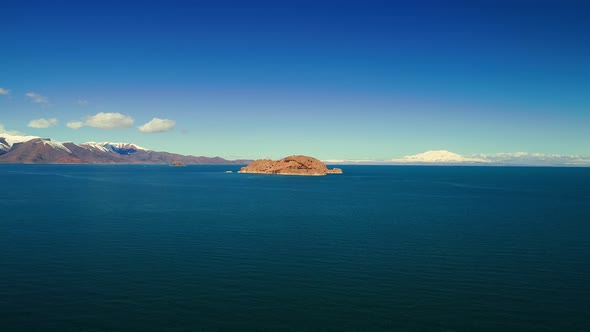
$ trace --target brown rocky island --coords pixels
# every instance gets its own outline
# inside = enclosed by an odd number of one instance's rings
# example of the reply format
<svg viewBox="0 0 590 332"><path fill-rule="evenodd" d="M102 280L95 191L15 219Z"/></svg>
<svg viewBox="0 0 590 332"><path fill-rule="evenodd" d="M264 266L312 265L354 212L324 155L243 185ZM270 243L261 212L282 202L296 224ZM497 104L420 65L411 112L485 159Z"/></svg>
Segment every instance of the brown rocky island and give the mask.
<svg viewBox="0 0 590 332"><path fill-rule="evenodd" d="M338 168L328 169L324 163L317 159L312 157L300 155L291 156L275 161L268 159L263 159L255 160L245 167L242 167L239 173L273 174L284 175L322 176L328 174L342 174L342 170Z"/></svg>

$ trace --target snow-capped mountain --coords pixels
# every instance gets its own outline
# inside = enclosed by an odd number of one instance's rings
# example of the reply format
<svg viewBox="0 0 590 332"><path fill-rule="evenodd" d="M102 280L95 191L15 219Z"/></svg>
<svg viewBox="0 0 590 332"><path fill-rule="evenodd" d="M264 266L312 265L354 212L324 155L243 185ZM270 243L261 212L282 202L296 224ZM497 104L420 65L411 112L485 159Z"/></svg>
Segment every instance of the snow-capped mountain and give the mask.
<svg viewBox="0 0 590 332"><path fill-rule="evenodd" d="M392 162L398 163L419 164L438 164L473 163L485 163L489 162L488 160L479 158L471 158L467 157L445 150L433 150L422 153L403 157L403 158L390 160Z"/></svg>
<svg viewBox="0 0 590 332"><path fill-rule="evenodd" d="M241 164L249 162L244 160L230 161L217 157L187 156L165 152L157 152L146 149L132 143L92 142L77 144L70 142L57 142L47 138L42 138L35 136L23 136L0 133L0 163L80 163L103 164L169 164L173 162L178 162L186 164Z"/></svg>
<svg viewBox="0 0 590 332"><path fill-rule="evenodd" d="M148 150L137 145L130 143L124 143L102 142L87 142L80 145L82 146L106 152L114 152L123 155L127 155L141 150L144 151L148 151Z"/></svg>
<svg viewBox="0 0 590 332"><path fill-rule="evenodd" d="M20 143L35 139L40 137L34 136L30 136L12 135L5 133L0 133L0 154L4 153L9 151L15 143Z"/></svg>

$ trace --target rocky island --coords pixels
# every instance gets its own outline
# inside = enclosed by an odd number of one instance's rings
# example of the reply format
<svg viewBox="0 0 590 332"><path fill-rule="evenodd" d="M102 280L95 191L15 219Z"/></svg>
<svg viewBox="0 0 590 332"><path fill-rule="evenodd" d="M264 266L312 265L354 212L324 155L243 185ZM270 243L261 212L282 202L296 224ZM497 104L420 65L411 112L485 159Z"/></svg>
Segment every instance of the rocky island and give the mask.
<svg viewBox="0 0 590 332"><path fill-rule="evenodd" d="M242 167L239 173L273 174L284 175L322 176L328 174L342 174L342 170L338 168L328 169L324 163L317 159L312 157L300 155L291 156L275 161L268 159L261 159L255 160L245 167Z"/></svg>

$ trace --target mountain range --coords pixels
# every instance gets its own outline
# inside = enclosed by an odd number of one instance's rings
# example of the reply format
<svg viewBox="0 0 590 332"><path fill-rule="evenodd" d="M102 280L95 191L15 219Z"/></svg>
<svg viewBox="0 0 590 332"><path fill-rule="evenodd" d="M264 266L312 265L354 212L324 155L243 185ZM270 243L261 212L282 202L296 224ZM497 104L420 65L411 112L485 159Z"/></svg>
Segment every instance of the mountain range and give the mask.
<svg viewBox="0 0 590 332"><path fill-rule="evenodd" d="M384 160L373 160L369 159L355 160L323 160L328 164L386 165L444 165L451 166L455 165L470 166L550 166L573 167L590 167L590 157L586 156L572 155L531 153L524 152L481 154L475 154L466 156L445 150L433 150L413 155L408 155L403 157Z"/></svg>
<svg viewBox="0 0 590 332"><path fill-rule="evenodd" d="M28 163L51 164L169 164L173 163L192 164L247 164L251 160L227 160L220 157L211 157L184 155L149 150L132 143L90 142L79 144L71 142L57 142L50 139L33 136L23 136L0 133L0 163Z"/></svg>

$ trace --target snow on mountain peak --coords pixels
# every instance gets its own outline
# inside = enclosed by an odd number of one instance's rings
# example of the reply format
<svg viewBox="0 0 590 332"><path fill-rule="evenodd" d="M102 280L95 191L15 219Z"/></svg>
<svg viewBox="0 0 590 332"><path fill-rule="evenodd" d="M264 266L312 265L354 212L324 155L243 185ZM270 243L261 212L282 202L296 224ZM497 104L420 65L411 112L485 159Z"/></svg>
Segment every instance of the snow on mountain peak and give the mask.
<svg viewBox="0 0 590 332"><path fill-rule="evenodd" d="M104 143L112 146L113 146L119 149L127 149L144 150L148 150L144 148L132 143L118 143L110 142L108 143Z"/></svg>
<svg viewBox="0 0 590 332"><path fill-rule="evenodd" d="M146 151L148 150L132 143L124 143L118 142L120 143L110 142L87 142L80 145L96 149L101 151L108 152L113 152L127 154L132 151L136 151L141 150Z"/></svg>
<svg viewBox="0 0 590 332"><path fill-rule="evenodd" d="M25 142L30 140L39 138L38 136L34 136L16 135L12 135L5 133L0 133L0 138L4 139L8 145L8 147L12 147L12 144ZM7 144L0 143L0 144L5 145Z"/></svg>
<svg viewBox="0 0 590 332"><path fill-rule="evenodd" d="M72 152L71 150L66 147L60 142L56 142L49 140L43 140L43 143L57 149L59 149L71 154Z"/></svg>
<svg viewBox="0 0 590 332"><path fill-rule="evenodd" d="M49 139L36 136L12 135L4 133L0 133L0 149L6 151L10 150L14 144L27 142L36 139L40 140L43 144L52 146L54 148L62 150L68 153L72 152L60 142L52 141ZM6 142L6 144L3 143Z"/></svg>
<svg viewBox="0 0 590 332"><path fill-rule="evenodd" d="M473 158L467 157L445 150L432 150L422 153L403 157L403 158L390 160L390 161L401 163L484 163L488 162L487 160L478 158Z"/></svg>

